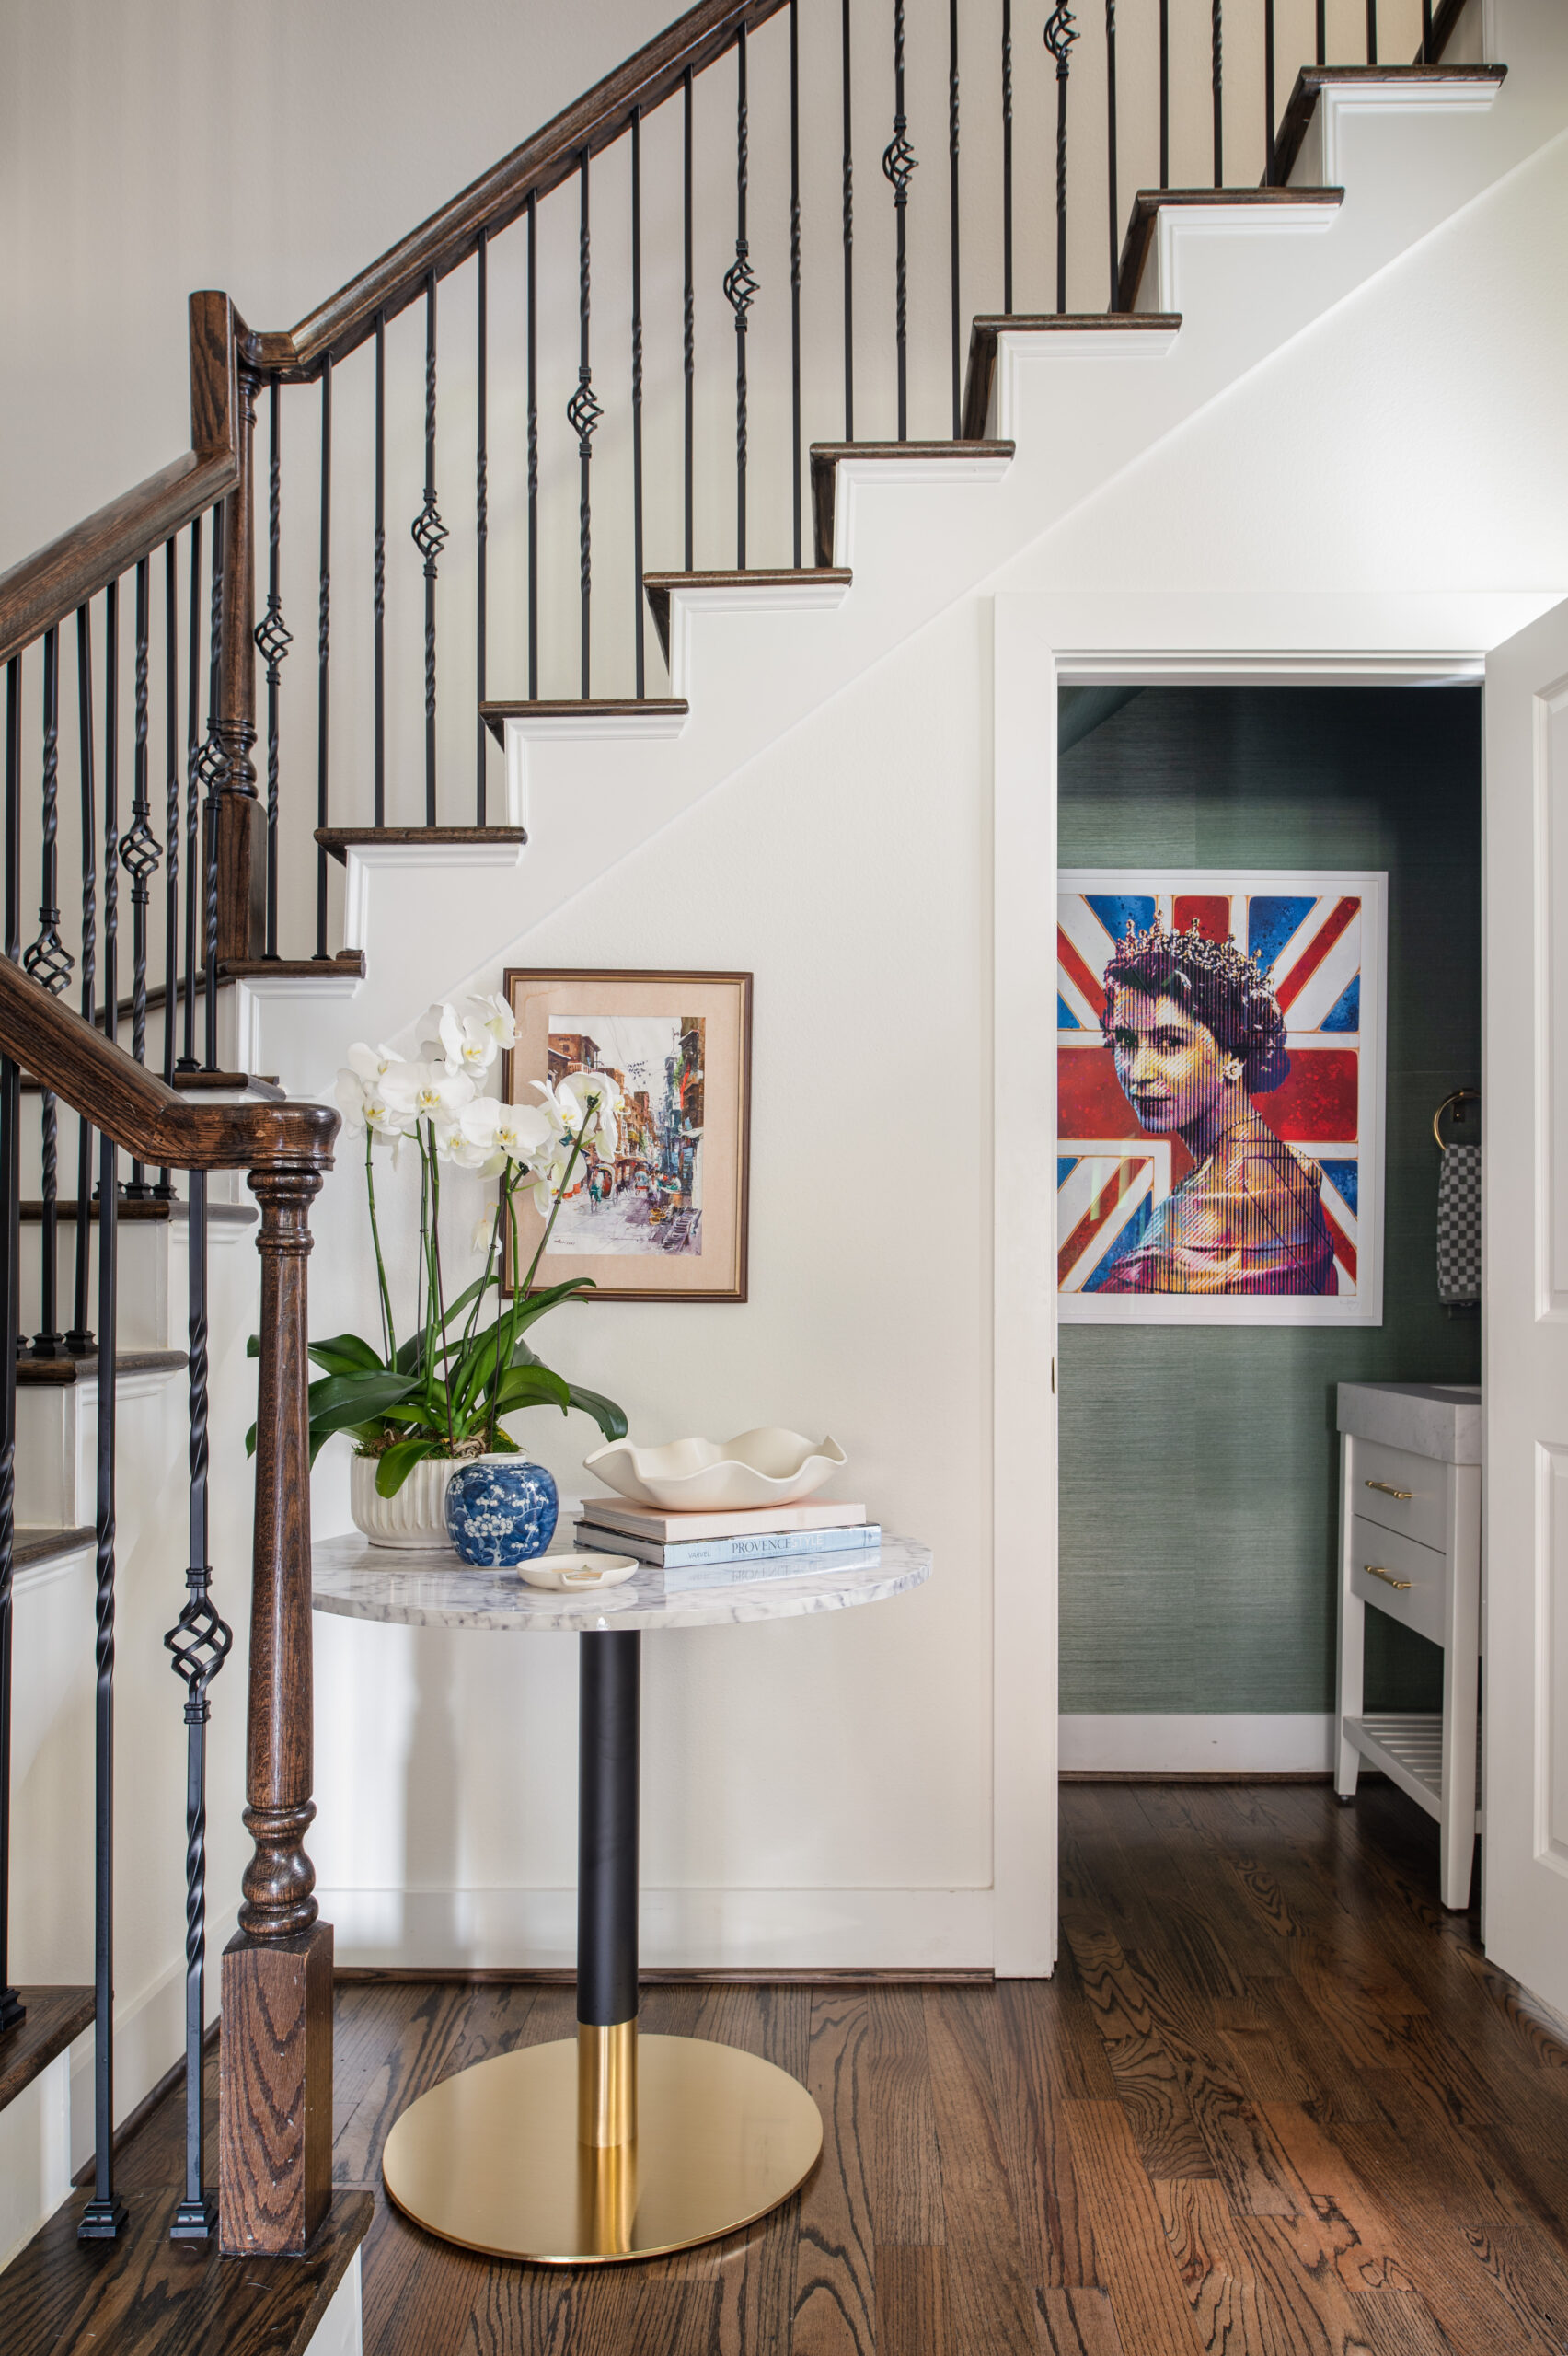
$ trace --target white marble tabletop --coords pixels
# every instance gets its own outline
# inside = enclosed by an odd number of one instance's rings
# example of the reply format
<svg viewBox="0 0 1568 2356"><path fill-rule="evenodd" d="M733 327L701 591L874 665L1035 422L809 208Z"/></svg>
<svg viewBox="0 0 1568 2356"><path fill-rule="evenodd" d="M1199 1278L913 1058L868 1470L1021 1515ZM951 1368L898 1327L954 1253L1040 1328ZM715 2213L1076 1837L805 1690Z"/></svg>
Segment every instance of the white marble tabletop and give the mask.
<svg viewBox="0 0 1568 2356"><path fill-rule="evenodd" d="M1482 1392L1479 1385L1399 1382L1354 1383L1337 1385L1337 1427L1351 1436L1450 1463L1466 1464L1482 1461Z"/></svg>
<svg viewBox="0 0 1568 2356"><path fill-rule="evenodd" d="M589 1592L563 1592L529 1587L516 1571L470 1567L447 1550L427 1552L374 1547L357 1534L316 1542L313 1551L313 1601L317 1611L410 1625L519 1632L680 1628L743 1623L844 1610L884 1600L921 1586L930 1575L931 1552L905 1539L884 1535L879 1548L790 1578L775 1577L665 1595L662 1571L647 1567L619 1587ZM549 1551L571 1552L567 1542Z"/></svg>

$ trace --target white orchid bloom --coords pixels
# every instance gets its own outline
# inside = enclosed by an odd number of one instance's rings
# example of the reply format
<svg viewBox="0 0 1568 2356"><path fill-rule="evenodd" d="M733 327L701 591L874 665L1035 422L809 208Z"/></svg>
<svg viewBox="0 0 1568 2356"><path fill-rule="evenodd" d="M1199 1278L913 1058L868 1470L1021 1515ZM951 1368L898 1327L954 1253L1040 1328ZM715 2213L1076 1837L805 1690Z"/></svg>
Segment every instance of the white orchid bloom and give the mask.
<svg viewBox="0 0 1568 2356"><path fill-rule="evenodd" d="M334 1100L341 1115L345 1136L358 1136L366 1126L365 1108L366 1087L356 1070L340 1067L334 1088Z"/></svg>
<svg viewBox="0 0 1568 2356"><path fill-rule="evenodd" d="M449 1070L466 1072L477 1078L489 1069L498 1051L498 1042L485 1022L474 1016L462 1014L449 1004L442 1009L438 1034Z"/></svg>
<svg viewBox="0 0 1568 2356"><path fill-rule="evenodd" d="M516 1046L516 1026L513 1009L502 993L472 996L465 1002L470 1011L470 1020L478 1021L490 1034L501 1050L510 1051Z"/></svg>
<svg viewBox="0 0 1568 2356"><path fill-rule="evenodd" d="M459 1117L477 1094L473 1080L463 1070L454 1072L442 1064L424 1060L397 1064L388 1069L381 1086L390 1114L400 1117L398 1126L413 1129L429 1125L438 1156L449 1159L456 1138Z"/></svg>
<svg viewBox="0 0 1568 2356"><path fill-rule="evenodd" d="M367 1087L373 1087L381 1080L392 1066L401 1063L404 1059L384 1045L374 1048L364 1042L353 1044L348 1050L350 1068Z"/></svg>
<svg viewBox="0 0 1568 2356"><path fill-rule="evenodd" d="M613 1154L617 1135L617 1122L622 1093L607 1073L578 1071L565 1075L558 1083L534 1082L560 1131L571 1138L580 1138L583 1145L602 1137Z"/></svg>
<svg viewBox="0 0 1568 2356"><path fill-rule="evenodd" d="M521 1169L531 1167L552 1149L556 1132L548 1115L541 1107L505 1103L498 1105L494 1141L511 1163Z"/></svg>

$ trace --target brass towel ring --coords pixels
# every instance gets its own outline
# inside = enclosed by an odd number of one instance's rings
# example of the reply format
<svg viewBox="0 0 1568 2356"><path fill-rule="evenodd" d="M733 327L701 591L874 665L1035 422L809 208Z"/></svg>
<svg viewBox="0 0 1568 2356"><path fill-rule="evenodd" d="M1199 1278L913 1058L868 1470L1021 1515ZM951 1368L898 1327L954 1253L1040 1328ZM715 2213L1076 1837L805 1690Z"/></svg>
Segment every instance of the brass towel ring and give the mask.
<svg viewBox="0 0 1568 2356"><path fill-rule="evenodd" d="M1451 1092L1438 1106L1433 1119L1433 1134L1440 1151L1447 1151L1440 1132L1440 1124L1444 1114L1466 1103L1480 1101L1480 1091L1468 1088L1461 1088Z"/></svg>

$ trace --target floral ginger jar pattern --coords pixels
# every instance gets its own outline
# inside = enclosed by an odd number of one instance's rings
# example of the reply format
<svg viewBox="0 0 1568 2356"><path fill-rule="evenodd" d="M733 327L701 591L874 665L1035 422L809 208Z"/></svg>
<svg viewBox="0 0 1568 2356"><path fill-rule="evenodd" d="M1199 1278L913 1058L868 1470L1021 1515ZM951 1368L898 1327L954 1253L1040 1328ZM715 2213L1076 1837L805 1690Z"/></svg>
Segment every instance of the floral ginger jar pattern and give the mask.
<svg viewBox="0 0 1568 2356"><path fill-rule="evenodd" d="M447 1531L459 1556L472 1565L511 1568L545 1553L558 1526L559 1496L555 1480L546 1468L520 1454L492 1454L471 1460L455 1470L446 1491L444 1508Z"/></svg>

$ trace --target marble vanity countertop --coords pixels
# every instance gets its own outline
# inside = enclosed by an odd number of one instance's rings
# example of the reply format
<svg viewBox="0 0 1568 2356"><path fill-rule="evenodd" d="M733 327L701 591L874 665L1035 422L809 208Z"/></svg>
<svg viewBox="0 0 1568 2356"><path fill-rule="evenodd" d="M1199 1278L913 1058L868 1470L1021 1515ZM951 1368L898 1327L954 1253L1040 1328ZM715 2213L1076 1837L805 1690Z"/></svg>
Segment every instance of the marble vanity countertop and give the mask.
<svg viewBox="0 0 1568 2356"><path fill-rule="evenodd" d="M1337 1426L1342 1433L1445 1462L1461 1464L1482 1462L1482 1394L1479 1385L1391 1383L1341 1383L1337 1390Z"/></svg>
<svg viewBox="0 0 1568 2356"><path fill-rule="evenodd" d="M665 1594L662 1571L649 1566L619 1587L593 1592L563 1592L530 1587L516 1571L469 1567L449 1551L421 1552L374 1547L357 1534L318 1541L313 1548L313 1602L318 1611L409 1625L518 1632L675 1628L742 1623L838 1611L891 1598L924 1584L931 1570L930 1550L904 1539L884 1535L879 1550L824 1565L808 1574Z"/></svg>

